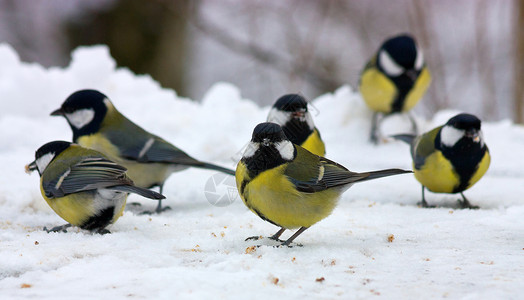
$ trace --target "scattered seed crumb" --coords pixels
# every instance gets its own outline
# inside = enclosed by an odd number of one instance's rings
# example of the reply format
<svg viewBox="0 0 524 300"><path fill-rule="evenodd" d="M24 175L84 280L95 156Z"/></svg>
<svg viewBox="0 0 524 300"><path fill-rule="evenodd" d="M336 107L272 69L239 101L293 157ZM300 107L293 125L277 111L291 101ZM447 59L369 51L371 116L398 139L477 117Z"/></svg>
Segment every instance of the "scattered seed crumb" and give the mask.
<svg viewBox="0 0 524 300"><path fill-rule="evenodd" d="M393 234L389 234L387 239L390 243L394 241L395 237Z"/></svg>
<svg viewBox="0 0 524 300"><path fill-rule="evenodd" d="M316 281L317 282L321 282L325 281L325 278L323 277L319 277L321 278L316 278L315 282Z"/></svg>
<svg viewBox="0 0 524 300"><path fill-rule="evenodd" d="M380 292L376 291L372 289L369 291L375 295L380 295Z"/></svg>
<svg viewBox="0 0 524 300"><path fill-rule="evenodd" d="M251 254L255 252L256 252L256 248L258 247L255 246L249 246L251 247L247 247L245 251L246 254Z"/></svg>
<svg viewBox="0 0 524 300"><path fill-rule="evenodd" d="M152 218L147 219L151 222L152 220Z"/></svg>
<svg viewBox="0 0 524 300"><path fill-rule="evenodd" d="M494 263L494 261L490 261L488 262L479 262L482 264L489 265L493 265Z"/></svg>
<svg viewBox="0 0 524 300"><path fill-rule="evenodd" d="M297 261L296 260L296 257L294 257L290 260L293 262Z"/></svg>
<svg viewBox="0 0 524 300"><path fill-rule="evenodd" d="M23 288L30 288L33 286L30 284L22 283L20 287Z"/></svg>
<svg viewBox="0 0 524 300"><path fill-rule="evenodd" d="M269 277L271 283L274 283L272 284L277 285L279 282L279 278L271 276L270 275L270 279Z"/></svg>
<svg viewBox="0 0 524 300"><path fill-rule="evenodd" d="M332 266L336 265L336 261L334 258L332 261L331 259L330 265Z"/></svg>
<svg viewBox="0 0 524 300"><path fill-rule="evenodd" d="M450 209L449 214L453 214L454 212L455 211L451 210Z"/></svg>
<svg viewBox="0 0 524 300"><path fill-rule="evenodd" d="M217 235L216 234L212 232L211 234L213 237L217 237Z"/></svg>
<svg viewBox="0 0 524 300"><path fill-rule="evenodd" d="M39 245L39 242L37 241L34 242L35 245Z"/></svg>
<svg viewBox="0 0 524 300"><path fill-rule="evenodd" d="M430 261L430 258L426 258L423 260L427 261Z"/></svg>
<svg viewBox="0 0 524 300"><path fill-rule="evenodd" d="M224 237L225 235L226 234L222 231L223 232L220 232L221 237Z"/></svg>
<svg viewBox="0 0 524 300"><path fill-rule="evenodd" d="M225 226L222 228L226 229L229 227Z"/></svg>

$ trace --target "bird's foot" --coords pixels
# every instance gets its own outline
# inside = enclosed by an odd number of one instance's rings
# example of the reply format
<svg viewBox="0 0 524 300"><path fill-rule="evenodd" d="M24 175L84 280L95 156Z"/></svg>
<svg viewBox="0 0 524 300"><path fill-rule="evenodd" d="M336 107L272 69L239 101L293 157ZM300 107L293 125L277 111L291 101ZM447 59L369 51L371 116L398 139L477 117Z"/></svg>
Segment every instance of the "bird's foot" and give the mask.
<svg viewBox="0 0 524 300"><path fill-rule="evenodd" d="M42 229L48 233L53 232L67 232L67 228L71 227L71 224L64 224L66 225L57 226L50 229L47 229L47 227L45 227Z"/></svg>
<svg viewBox="0 0 524 300"><path fill-rule="evenodd" d="M167 206L159 208L158 208L152 211L144 211L139 214L141 215L148 215L159 214L163 212L171 210L171 207Z"/></svg>
<svg viewBox="0 0 524 300"><path fill-rule="evenodd" d="M478 209L481 207L473 205L467 200L466 199L462 200L459 199L457 200L459 204L461 209Z"/></svg>
<svg viewBox="0 0 524 300"><path fill-rule="evenodd" d="M253 237L249 237L245 239L245 241L256 240L254 241L259 240L265 238L262 236L251 236Z"/></svg>
<svg viewBox="0 0 524 300"><path fill-rule="evenodd" d="M289 243L286 241L281 241L283 242L279 245L273 247L278 248L282 248L286 247L288 248L299 247L303 247L303 245L301 244L289 242Z"/></svg>
<svg viewBox="0 0 524 300"><path fill-rule="evenodd" d="M111 233L108 229L102 228L104 229L99 229L93 232L100 234L100 235L111 234Z"/></svg>
<svg viewBox="0 0 524 300"><path fill-rule="evenodd" d="M418 202L417 205L418 207L427 208L435 208L438 206L434 205L430 205L425 201L420 201L422 202Z"/></svg>

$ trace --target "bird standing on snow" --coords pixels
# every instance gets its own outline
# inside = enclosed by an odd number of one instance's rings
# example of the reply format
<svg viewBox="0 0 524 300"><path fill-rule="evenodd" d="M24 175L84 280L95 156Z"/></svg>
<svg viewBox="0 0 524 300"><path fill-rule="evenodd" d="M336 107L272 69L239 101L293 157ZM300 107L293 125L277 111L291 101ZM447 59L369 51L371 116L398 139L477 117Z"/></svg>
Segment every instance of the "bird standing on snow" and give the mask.
<svg viewBox="0 0 524 300"><path fill-rule="evenodd" d="M105 227L115 222L122 214L125 206L128 193L135 193L148 198L161 200L166 197L156 192L134 186L133 181L126 176L125 168L109 160L99 152L63 141L54 141L44 145L37 150L34 161L25 167L28 172L37 170L41 177L40 183L42 195L51 208L69 224L52 228L48 231L61 231L72 225L88 230L103 233L109 232Z"/></svg>
<svg viewBox="0 0 524 300"><path fill-rule="evenodd" d="M245 205L259 217L282 228L270 238L279 241L284 245L289 246L294 239L309 227L328 216L334 209L341 194L355 183L393 175L412 172L396 169L391 169L372 172L358 173L352 172L340 165L325 158L315 155L303 148L290 142L279 125L274 123L261 123L255 127L251 140L236 169L236 182L239 193ZM284 242L278 239L285 230L299 228L297 232Z"/></svg>
<svg viewBox="0 0 524 300"><path fill-rule="evenodd" d="M308 103L303 97L297 94L289 94L281 97L274 104L268 115L267 122L272 122L280 125L285 134L292 143L296 144L317 155L321 156L325 156L325 145L321 138L320 133L314 124L313 119L307 107Z"/></svg>
<svg viewBox="0 0 524 300"><path fill-rule="evenodd" d="M422 207L428 207L424 194L425 188L436 193L460 193L463 199L460 203L462 208L479 208L471 205L464 195L463 192L475 184L486 172L490 164L490 155L481 131L481 122L476 116L469 114L458 114L452 118L445 124L417 137L413 135L395 135L394 137L410 144L415 178L422 184Z"/></svg>
<svg viewBox="0 0 524 300"><path fill-rule="evenodd" d="M400 35L386 40L381 46L377 52L366 65L360 76L359 88L364 101L373 112L372 126L370 138L373 143L378 143L379 139L379 128L380 122L379 118L394 113L406 112L412 109L423 96L429 86L431 79L430 74L424 60L422 50L418 48L413 38L408 35ZM415 135L417 132L417 128L415 120L409 115Z"/></svg>
<svg viewBox="0 0 524 300"><path fill-rule="evenodd" d="M128 170L127 174L134 181L136 186L147 188L158 186L162 194L164 183L171 173L194 167L215 170L234 176L234 171L226 168L196 160L181 150L161 138L146 131L128 119L119 112L105 95L95 90L81 90L74 93L67 98L60 108L51 113L52 116L62 116L66 118L73 132L73 141L85 147L97 150ZM160 200L155 212L159 213L163 210Z"/></svg>

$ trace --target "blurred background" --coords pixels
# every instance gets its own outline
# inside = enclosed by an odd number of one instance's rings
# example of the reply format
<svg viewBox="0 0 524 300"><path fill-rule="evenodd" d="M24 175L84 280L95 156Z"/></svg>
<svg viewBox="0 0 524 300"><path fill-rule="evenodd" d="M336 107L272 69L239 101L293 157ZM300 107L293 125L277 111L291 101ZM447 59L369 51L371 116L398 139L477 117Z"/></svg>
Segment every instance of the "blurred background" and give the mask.
<svg viewBox="0 0 524 300"><path fill-rule="evenodd" d="M47 67L68 65L71 51L81 45L107 44L118 66L126 67L139 74L149 74L165 87L174 89L178 95L198 101L215 81L228 81L239 87L243 96L263 105L271 104L284 93L298 92L311 99L346 84L356 89L360 71L385 38L407 31L415 36L422 49L433 77L428 93L414 110L428 117L442 108L452 108L473 113L486 120L497 120L508 118L520 123L524 121L524 0L398 0L394 1L362 0L204 0L150 1L128 0L0 0L0 42L7 42L16 49L23 61L36 62Z"/></svg>

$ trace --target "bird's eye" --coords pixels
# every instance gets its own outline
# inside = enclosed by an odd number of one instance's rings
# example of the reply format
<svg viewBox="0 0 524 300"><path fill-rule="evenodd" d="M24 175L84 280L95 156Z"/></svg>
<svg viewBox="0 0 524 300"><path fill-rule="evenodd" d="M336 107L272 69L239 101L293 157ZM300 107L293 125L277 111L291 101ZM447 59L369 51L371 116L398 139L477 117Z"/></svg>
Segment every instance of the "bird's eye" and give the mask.
<svg viewBox="0 0 524 300"><path fill-rule="evenodd" d="M379 58L380 64L382 68L388 75L393 76L397 76L401 75L404 71L404 69L395 62L386 51L382 50L379 55Z"/></svg>
<svg viewBox="0 0 524 300"><path fill-rule="evenodd" d="M421 70L423 66L424 62L424 59L422 51L417 47L417 55L414 66L416 70Z"/></svg>

